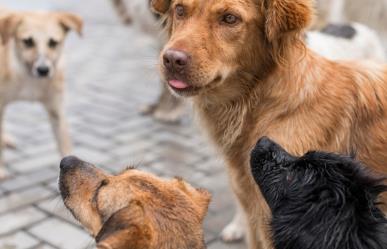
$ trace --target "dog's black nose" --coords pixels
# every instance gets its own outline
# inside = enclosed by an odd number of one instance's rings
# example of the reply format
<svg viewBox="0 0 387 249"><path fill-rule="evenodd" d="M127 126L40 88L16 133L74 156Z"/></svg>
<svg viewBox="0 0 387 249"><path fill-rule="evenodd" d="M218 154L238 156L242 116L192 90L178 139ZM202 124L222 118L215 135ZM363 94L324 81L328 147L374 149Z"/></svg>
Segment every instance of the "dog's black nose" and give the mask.
<svg viewBox="0 0 387 249"><path fill-rule="evenodd" d="M49 67L45 66L41 66L37 68L37 72L40 77L44 77L48 76L48 75L50 71Z"/></svg>
<svg viewBox="0 0 387 249"><path fill-rule="evenodd" d="M60 163L60 169L64 170L69 168L74 167L81 164L83 162L80 159L74 156L68 156L64 158L63 158Z"/></svg>
<svg viewBox="0 0 387 249"><path fill-rule="evenodd" d="M185 69L189 63L190 59L189 55L185 52L177 50L171 49L169 49L164 53L163 58L163 62L165 67L169 70L177 70L177 71Z"/></svg>

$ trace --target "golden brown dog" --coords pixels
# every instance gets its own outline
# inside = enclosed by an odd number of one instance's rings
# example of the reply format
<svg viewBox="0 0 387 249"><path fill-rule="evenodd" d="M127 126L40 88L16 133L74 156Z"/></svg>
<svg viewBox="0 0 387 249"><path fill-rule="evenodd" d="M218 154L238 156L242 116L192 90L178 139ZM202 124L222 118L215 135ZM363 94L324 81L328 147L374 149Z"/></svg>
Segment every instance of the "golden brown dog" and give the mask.
<svg viewBox="0 0 387 249"><path fill-rule="evenodd" d="M64 93L64 82L61 55L65 38L69 30L74 30L81 34L82 26L82 22L81 18L71 13L57 12L15 12L4 10L0 10L0 127L1 130L3 116L6 105L12 102L20 100L27 101L38 101L42 103L47 110L61 154L68 155L71 150L71 144L64 115L63 97ZM1 161L0 166L0 178L5 176L6 172ZM1 160L1 148L0 146L0 162ZM2 141L1 133L0 131L0 141Z"/></svg>
<svg viewBox="0 0 387 249"><path fill-rule="evenodd" d="M90 164L73 157L68 157L62 160L59 182L59 188L65 205L96 240L98 249L205 249L202 228L202 223L207 211L211 196L206 190L196 189L181 179L163 180L150 174L130 168L115 176L107 174Z"/></svg>
<svg viewBox="0 0 387 249"><path fill-rule="evenodd" d="M153 8L167 18L170 38L161 55L161 71L169 87L177 94L187 97L192 97L195 108L208 133L223 155L227 163L233 188L247 216L248 224L248 243L250 249L263 248L272 248L269 231L265 225L270 217L270 212L249 171L249 154L257 139L263 136L267 136L283 145L285 149L296 155L301 155L310 150L323 150L348 154L356 151L358 159L363 160L375 170L383 173L387 173L387 67L369 62L334 62L323 58L308 50L302 40L303 32L313 19L312 0L152 0Z"/></svg>

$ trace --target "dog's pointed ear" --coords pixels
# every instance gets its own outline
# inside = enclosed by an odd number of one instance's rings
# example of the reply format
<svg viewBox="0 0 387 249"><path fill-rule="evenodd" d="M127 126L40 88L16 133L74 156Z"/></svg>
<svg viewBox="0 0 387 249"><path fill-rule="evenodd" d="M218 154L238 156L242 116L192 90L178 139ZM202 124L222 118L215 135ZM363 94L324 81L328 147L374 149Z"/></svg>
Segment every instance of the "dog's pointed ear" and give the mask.
<svg viewBox="0 0 387 249"><path fill-rule="evenodd" d="M143 249L150 248L152 241L152 227L150 221L146 216L144 208L141 202L137 201L132 201L129 206L120 210L111 216L104 224L96 239L97 245L97 249Z"/></svg>
<svg viewBox="0 0 387 249"><path fill-rule="evenodd" d="M83 19L79 16L71 13L63 12L59 12L57 13L56 14L60 25L64 28L66 32L70 30L73 30L77 32L80 36L82 35L83 25Z"/></svg>
<svg viewBox="0 0 387 249"><path fill-rule="evenodd" d="M266 6L266 17L265 32L267 37L270 42L272 42L284 35L291 32L299 32L308 27L312 21L313 17L313 9L311 0L265 0Z"/></svg>
<svg viewBox="0 0 387 249"><path fill-rule="evenodd" d="M201 221L203 221L208 211L208 208L212 197L210 192L206 191L208 190L203 189L199 188L201 189L195 189L197 190L199 194L198 198L199 212L200 210L199 216L200 214Z"/></svg>
<svg viewBox="0 0 387 249"><path fill-rule="evenodd" d="M164 14L169 10L172 0L152 0L151 2L151 6L154 12L155 12L162 15L163 14Z"/></svg>
<svg viewBox="0 0 387 249"><path fill-rule="evenodd" d="M22 16L18 14L10 14L0 18L0 32L1 40L3 44L7 44L10 39L15 35L17 27L19 26L22 21Z"/></svg>
<svg viewBox="0 0 387 249"><path fill-rule="evenodd" d="M179 188L193 198L195 204L197 205L198 209L199 218L202 222L203 221L207 213L210 202L212 197L210 192L205 189L201 188L197 188L197 189L193 188L190 184L186 183L181 177L175 177L174 182L178 188Z"/></svg>

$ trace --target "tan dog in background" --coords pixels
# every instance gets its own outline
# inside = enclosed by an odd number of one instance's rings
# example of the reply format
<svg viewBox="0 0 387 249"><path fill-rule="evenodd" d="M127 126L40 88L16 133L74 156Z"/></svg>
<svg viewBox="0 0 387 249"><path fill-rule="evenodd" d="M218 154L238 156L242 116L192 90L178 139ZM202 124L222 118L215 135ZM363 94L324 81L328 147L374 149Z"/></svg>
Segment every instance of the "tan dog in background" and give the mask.
<svg viewBox="0 0 387 249"><path fill-rule="evenodd" d="M55 12L15 12L4 10L0 10L0 33L1 37L0 52L0 130L2 130L3 117L6 105L14 101L38 101L42 103L46 109L61 153L63 155L68 155L71 151L71 144L64 112L63 100L64 90L64 79L61 56L65 38L69 30L75 30L80 34L82 30L82 21L80 17L69 13ZM5 177L7 173L3 165L1 154L2 148L0 148L0 178ZM0 132L0 141L3 141L2 132Z"/></svg>
<svg viewBox="0 0 387 249"><path fill-rule="evenodd" d="M183 97L191 97L201 121L215 144L223 155L227 163L233 189L237 196L246 215L248 227L248 243L250 249L272 248L270 231L266 227L270 219L270 212L259 189L255 185L249 169L250 152L259 138L266 136L276 141L293 154L301 155L310 150L321 150L348 154L356 152L357 158L365 162L377 172L387 173L387 67L373 62L335 62L324 58L309 50L304 43L303 38L304 30L309 27L313 17L312 0L306 0L170 0L153 0L153 8L167 19L170 38L161 55L161 72L170 89Z"/></svg>
<svg viewBox="0 0 387 249"><path fill-rule="evenodd" d="M159 17L152 12L150 6L150 0L112 0L113 6L122 22L125 24L132 24L138 27L141 32L148 35L154 39L159 46L160 50L166 43L165 35L162 31L162 22ZM161 92L158 99L154 102L150 104L147 104L140 108L140 112L145 115L149 115L162 122L171 123L175 123L181 121L188 108L184 100L173 95L166 86L162 84Z"/></svg>
<svg viewBox="0 0 387 249"><path fill-rule="evenodd" d="M202 223L207 211L211 196L206 190L196 189L181 179L163 180L153 175L130 168L115 176L106 173L85 162L73 157L68 157L62 160L59 182L59 188L65 205L96 240L98 249L204 249L205 245L202 227Z"/></svg>

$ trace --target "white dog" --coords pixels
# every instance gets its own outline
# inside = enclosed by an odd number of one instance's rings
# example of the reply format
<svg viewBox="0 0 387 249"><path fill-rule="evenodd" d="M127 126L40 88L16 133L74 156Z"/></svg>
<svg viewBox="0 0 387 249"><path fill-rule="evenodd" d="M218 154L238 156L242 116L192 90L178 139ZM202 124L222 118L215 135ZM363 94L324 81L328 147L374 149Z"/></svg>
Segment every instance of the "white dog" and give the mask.
<svg viewBox="0 0 387 249"><path fill-rule="evenodd" d="M374 29L378 32L385 42L387 41L387 29L386 25L387 21L387 0L373 0L369 1L365 0L316 0L316 4L318 16L318 18L316 22L316 26L319 27L322 25L333 22L338 23L353 21L363 23L370 27Z"/></svg>
<svg viewBox="0 0 387 249"><path fill-rule="evenodd" d="M330 59L334 60L349 59L349 60L364 59L373 60L383 62L386 60L384 47L379 37L375 31L359 23L350 23L352 24L345 25L331 24L319 31L311 31L306 34L306 40L309 47L316 52Z"/></svg>

